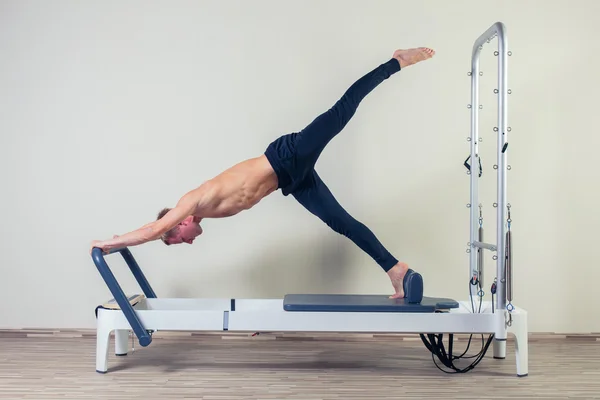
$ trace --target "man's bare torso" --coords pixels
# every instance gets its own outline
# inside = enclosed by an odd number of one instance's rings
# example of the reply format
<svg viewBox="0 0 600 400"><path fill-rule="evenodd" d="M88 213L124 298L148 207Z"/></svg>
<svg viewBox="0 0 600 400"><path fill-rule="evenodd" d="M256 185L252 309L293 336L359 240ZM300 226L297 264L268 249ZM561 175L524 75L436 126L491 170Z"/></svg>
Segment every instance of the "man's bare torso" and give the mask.
<svg viewBox="0 0 600 400"><path fill-rule="evenodd" d="M189 193L197 204L196 209L193 214L200 218L222 218L232 216L257 204L262 199L278 189L278 180L276 174L265 156L261 155L241 162L231 167L203 184Z"/></svg>

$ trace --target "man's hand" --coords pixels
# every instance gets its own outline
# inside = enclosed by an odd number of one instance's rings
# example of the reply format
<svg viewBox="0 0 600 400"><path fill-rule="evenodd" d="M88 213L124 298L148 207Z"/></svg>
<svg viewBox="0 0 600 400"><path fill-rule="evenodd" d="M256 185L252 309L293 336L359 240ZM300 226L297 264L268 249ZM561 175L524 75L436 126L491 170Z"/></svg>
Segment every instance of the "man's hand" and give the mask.
<svg viewBox="0 0 600 400"><path fill-rule="evenodd" d="M100 248L103 252L105 254L106 254L115 247L111 247L109 243L107 241L95 240L91 242L90 250L90 254L91 254L94 247ZM120 237L118 235L113 235L113 239Z"/></svg>

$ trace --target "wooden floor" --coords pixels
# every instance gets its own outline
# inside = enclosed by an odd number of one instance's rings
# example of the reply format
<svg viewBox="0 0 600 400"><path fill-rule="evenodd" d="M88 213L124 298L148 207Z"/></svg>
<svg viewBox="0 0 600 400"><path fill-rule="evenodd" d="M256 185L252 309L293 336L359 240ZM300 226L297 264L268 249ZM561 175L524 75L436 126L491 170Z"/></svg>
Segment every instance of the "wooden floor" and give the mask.
<svg viewBox="0 0 600 400"><path fill-rule="evenodd" d="M507 399L600 399L600 338L596 335L569 338L552 336L530 339L529 377L519 378L515 376L514 348L509 340L506 360L493 360L491 346L486 356L474 370L465 374L446 374L436 368L430 354L417 336L321 335L317 337L263 333L254 337L243 334L218 334L156 335L152 344L145 348L135 347L135 351L124 357L110 356L108 374L95 373L95 338L93 333L69 332L0 332L0 399L204 399L208 400L263 399ZM474 354L482 347L480 335L467 354ZM455 345L455 354L466 347L462 340ZM471 359L457 363L463 367Z"/></svg>

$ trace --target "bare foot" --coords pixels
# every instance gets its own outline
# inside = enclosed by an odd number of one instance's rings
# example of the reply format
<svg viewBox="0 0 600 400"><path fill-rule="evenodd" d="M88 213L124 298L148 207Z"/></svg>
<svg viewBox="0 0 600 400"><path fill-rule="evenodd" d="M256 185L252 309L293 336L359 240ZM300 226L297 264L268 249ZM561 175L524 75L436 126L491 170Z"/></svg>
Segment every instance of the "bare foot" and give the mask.
<svg viewBox="0 0 600 400"><path fill-rule="evenodd" d="M400 64L400 67L403 68L412 65L430 58L434 56L435 51L429 48L423 47L418 48L408 49L401 49L394 51L393 58L397 59Z"/></svg>
<svg viewBox="0 0 600 400"><path fill-rule="evenodd" d="M393 299L404 298L405 296L403 288L403 280L409 268L407 264L402 262L398 262L395 266L390 269L387 273L391 280L393 286L395 290L395 294L389 297Z"/></svg>

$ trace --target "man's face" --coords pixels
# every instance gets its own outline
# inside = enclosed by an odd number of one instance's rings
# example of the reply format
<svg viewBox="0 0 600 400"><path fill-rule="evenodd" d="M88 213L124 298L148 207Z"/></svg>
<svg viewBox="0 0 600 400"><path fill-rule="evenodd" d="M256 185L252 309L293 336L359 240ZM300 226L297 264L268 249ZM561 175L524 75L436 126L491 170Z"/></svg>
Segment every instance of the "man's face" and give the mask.
<svg viewBox="0 0 600 400"><path fill-rule="evenodd" d="M185 243L192 244L196 237L197 237L203 233L203 231L200 225L200 219L196 217L189 216L178 225L178 231L177 235L169 240L169 244L176 244Z"/></svg>

